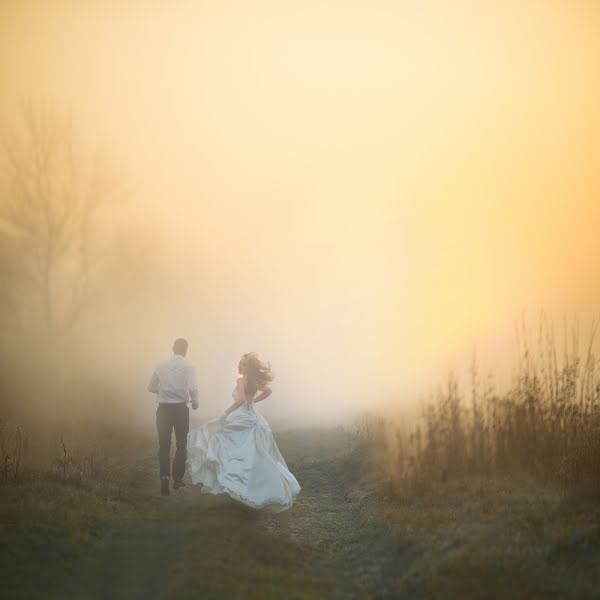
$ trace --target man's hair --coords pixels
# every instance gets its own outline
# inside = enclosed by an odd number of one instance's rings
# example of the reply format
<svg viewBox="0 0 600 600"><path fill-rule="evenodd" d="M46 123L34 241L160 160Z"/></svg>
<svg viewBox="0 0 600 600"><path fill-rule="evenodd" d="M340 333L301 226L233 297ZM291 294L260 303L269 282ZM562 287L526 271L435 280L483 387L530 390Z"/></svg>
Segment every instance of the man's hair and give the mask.
<svg viewBox="0 0 600 600"><path fill-rule="evenodd" d="M187 351L188 347L188 343L186 339L182 338L177 338L179 339L176 339L173 345L173 352L177 354L185 355Z"/></svg>

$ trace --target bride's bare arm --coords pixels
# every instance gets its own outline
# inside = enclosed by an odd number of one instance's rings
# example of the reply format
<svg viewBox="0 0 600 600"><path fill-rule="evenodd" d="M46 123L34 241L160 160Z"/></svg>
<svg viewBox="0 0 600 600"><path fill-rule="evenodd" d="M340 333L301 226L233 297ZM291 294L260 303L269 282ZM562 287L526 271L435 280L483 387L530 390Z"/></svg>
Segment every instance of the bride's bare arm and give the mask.
<svg viewBox="0 0 600 600"><path fill-rule="evenodd" d="M238 378L237 383L237 395L238 399L229 406L224 412L226 416L238 408L246 402L246 395L243 382L243 378Z"/></svg>
<svg viewBox="0 0 600 600"><path fill-rule="evenodd" d="M265 385L259 388L260 393L259 395L255 397L254 402L255 403L259 402L265 399L269 396L271 395L272 391L268 386Z"/></svg>

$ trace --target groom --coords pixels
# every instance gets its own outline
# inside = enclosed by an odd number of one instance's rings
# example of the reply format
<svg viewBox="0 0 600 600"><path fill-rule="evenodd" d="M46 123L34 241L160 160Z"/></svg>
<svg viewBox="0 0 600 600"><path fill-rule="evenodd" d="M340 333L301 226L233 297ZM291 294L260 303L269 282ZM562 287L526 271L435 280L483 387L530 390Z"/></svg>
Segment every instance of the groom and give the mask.
<svg viewBox="0 0 600 600"><path fill-rule="evenodd" d="M156 414L156 423L159 441L159 455L161 486L161 495L169 495L171 433L175 430L176 444L176 451L172 467L174 483L172 488L177 489L185 485L182 481L185 469L187 437L189 429L189 411L187 403L191 399L191 406L195 411L198 407L198 391L194 367L185 358L188 347L187 340L180 338L174 341L173 349L173 357L163 362L154 370L148 386L149 392L157 394L157 401L159 405Z"/></svg>

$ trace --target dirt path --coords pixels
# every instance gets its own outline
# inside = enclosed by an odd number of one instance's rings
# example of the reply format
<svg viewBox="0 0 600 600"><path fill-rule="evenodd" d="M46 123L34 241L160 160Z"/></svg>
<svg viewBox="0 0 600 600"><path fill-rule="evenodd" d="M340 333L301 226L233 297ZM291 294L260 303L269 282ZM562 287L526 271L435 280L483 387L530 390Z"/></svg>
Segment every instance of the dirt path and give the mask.
<svg viewBox="0 0 600 600"><path fill-rule="evenodd" d="M165 499L157 494L156 457L148 456L139 461L132 474L138 486L149 492L138 508L140 516L113 528L93 552L72 568L56 597L128 599L201 598L356 598L382 597L388 594L396 567L395 544L386 532L374 525L360 505L347 499L347 485L356 477L355 468L348 459L348 441L344 431L310 431L290 432L277 436L278 445L303 488L293 509L279 514L249 509L227 498L202 494L190 484Z"/></svg>
<svg viewBox="0 0 600 600"><path fill-rule="evenodd" d="M513 482L456 479L407 501L376 496L373 484L362 487L358 447L351 455L347 435L342 429L290 431L276 435L277 442L302 489L295 505L283 514L255 511L228 498L206 495L190 484L166 498L159 496L155 439L131 436L108 459L96 486L66 484L51 473L0 489L0 597L20 600L33 598L81 600L162 599L287 599L408 598L412 600L435 598L484 598L510 600L537 598L597 598L599 586L600 516L596 496L571 497L534 486L515 487Z"/></svg>

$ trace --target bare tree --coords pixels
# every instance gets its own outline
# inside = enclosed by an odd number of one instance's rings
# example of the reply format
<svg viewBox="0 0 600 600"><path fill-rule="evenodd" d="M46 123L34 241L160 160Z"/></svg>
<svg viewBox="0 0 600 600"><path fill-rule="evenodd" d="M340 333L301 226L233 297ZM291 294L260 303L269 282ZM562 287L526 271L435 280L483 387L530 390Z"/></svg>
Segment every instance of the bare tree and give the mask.
<svg viewBox="0 0 600 600"><path fill-rule="evenodd" d="M94 222L100 206L122 190L98 155L91 160L80 146L70 119L64 118L48 107L38 107L29 103L23 106L21 124L4 137L4 175L0 195L0 309L4 316L4 326L14 328L23 333L35 331L43 334L50 347L54 347L56 339L66 334L77 322L90 300L90 273L96 257L92 240Z"/></svg>

